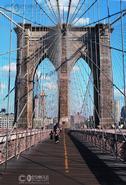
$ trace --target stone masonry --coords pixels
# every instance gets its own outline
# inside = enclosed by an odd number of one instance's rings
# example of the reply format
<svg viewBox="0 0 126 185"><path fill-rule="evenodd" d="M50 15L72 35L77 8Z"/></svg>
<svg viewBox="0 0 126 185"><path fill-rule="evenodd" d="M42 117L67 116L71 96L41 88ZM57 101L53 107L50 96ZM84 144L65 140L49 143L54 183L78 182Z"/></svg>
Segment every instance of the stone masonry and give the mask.
<svg viewBox="0 0 126 185"><path fill-rule="evenodd" d="M68 81L70 72L75 63L79 58L83 58L87 63L92 71L94 83L94 117L96 126L100 125L106 128L110 127L113 122L112 116L113 110L113 97L112 74L112 69L110 47L110 31L109 25L99 24L94 27L71 27L70 25L66 26L64 23L61 30L59 26L50 28L44 27L36 27L29 24L23 25L25 32L20 29L22 28L15 28L17 35L17 48L22 48L17 51L17 71L16 80L15 103L15 119L18 123L19 127L24 127L33 128L33 92L34 84L33 84L35 72L37 68L41 61L45 58L49 58L58 72L58 76L59 80L58 82L59 88L59 117L60 123L68 125Z"/></svg>

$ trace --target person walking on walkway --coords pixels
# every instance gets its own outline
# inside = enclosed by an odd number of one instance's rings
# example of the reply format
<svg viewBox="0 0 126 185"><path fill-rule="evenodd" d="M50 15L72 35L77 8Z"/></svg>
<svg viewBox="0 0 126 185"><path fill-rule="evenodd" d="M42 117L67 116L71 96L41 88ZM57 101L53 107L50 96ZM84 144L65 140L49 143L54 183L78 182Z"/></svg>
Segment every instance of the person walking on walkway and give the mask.
<svg viewBox="0 0 126 185"><path fill-rule="evenodd" d="M59 143L59 137L60 133L59 124L57 122L54 126L54 133L55 139L55 143Z"/></svg>
<svg viewBox="0 0 126 185"><path fill-rule="evenodd" d="M58 130L56 130L55 135L55 143L59 143L59 134Z"/></svg>
<svg viewBox="0 0 126 185"><path fill-rule="evenodd" d="M53 132L52 129L49 135L50 135L50 140L53 140Z"/></svg>

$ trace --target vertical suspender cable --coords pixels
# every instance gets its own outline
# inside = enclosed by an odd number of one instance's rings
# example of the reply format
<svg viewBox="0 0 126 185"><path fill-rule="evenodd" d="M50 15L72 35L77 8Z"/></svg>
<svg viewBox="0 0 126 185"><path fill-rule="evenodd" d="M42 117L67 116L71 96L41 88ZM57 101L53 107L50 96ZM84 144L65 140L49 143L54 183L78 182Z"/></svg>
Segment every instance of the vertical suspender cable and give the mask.
<svg viewBox="0 0 126 185"><path fill-rule="evenodd" d="M9 114L10 110L10 96L8 96L7 101L7 121L6 136L6 149L5 164L5 171L7 168L8 152L8 141L9 137L8 139L9 129L9 116L10 112ZM12 28L13 24L12 22L11 20L10 22L10 31L9 46L9 65L8 80L8 95L10 91L11 79L11 52L12 48L11 50L12 46ZM12 9L11 14L11 19L12 21L13 16L13 11L12 7L13 9L12 5L13 7L13 0L11 0L11 9Z"/></svg>
<svg viewBox="0 0 126 185"><path fill-rule="evenodd" d="M125 63L124 48L124 34L123 25L123 21L122 6L122 0L120 0L120 5L121 19L121 34L122 48L122 58L123 72L123 78L124 88L123 86L124 90L124 106L126 106L126 80L125 67Z"/></svg>

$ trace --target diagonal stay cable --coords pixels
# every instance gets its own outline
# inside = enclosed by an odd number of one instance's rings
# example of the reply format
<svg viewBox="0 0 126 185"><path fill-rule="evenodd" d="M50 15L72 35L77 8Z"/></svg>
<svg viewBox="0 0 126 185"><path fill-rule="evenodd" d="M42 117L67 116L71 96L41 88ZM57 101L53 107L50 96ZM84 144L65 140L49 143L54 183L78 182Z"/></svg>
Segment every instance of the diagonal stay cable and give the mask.
<svg viewBox="0 0 126 185"><path fill-rule="evenodd" d="M111 117L114 122L115 122L115 115L111 112L108 110L108 106L106 104L105 107L107 111ZM119 131L122 135L125 141L126 141L126 137L120 128L119 125L116 125ZM93 82L92 80L92 83L95 89L101 98L101 96L102 96L100 92L98 90L96 86ZM91 60L91 59L87 54L86 56Z"/></svg>
<svg viewBox="0 0 126 185"><path fill-rule="evenodd" d="M72 0L69 0L68 10L67 15L66 24L68 24L69 18L71 7Z"/></svg>
<svg viewBox="0 0 126 185"><path fill-rule="evenodd" d="M58 35L56 33L56 40L55 38L51 44L50 43L48 49L52 47L55 42L56 44L57 38L58 40ZM4 100L14 91L16 86L14 86L10 91L4 98ZM32 65L31 70L33 70L34 66L33 67ZM27 74L27 73L23 76L24 78ZM55 74L53 73L52 71L51 75ZM36 53L32 53L35 55L36 55ZM39 50L36 51L39 52ZM43 49L42 47L41 50ZM53 49L52 52L53 54ZM43 47L45 47L44 45ZM33 55L32 56L33 58ZM55 70L54 69L54 71L55 71Z"/></svg>
<svg viewBox="0 0 126 185"><path fill-rule="evenodd" d="M87 27L95 24L99 24L98 23L107 19L115 16L121 14L119 13L123 13L123 17L124 16L126 15L126 9L123 9L123 10L116 12L108 16L108 15L96 21L92 22L88 24L84 24L86 25L83 27ZM112 25L118 21L119 20L120 20L121 16L118 20L117 18L116 20L109 24Z"/></svg>
<svg viewBox="0 0 126 185"><path fill-rule="evenodd" d="M17 23L10 17L3 12L1 10L0 13L1 14L5 17L11 22L21 29L24 30L22 26Z"/></svg>
<svg viewBox="0 0 126 185"><path fill-rule="evenodd" d="M100 46L102 46L106 47L110 49L116 50L117 51L126 53L126 50L122 51L124 50L117 48L110 45L111 46L108 45L99 43L95 41L92 41L90 38L89 41L86 43L91 42L89 43L94 43ZM79 38L74 34L73 33L71 34L76 36L75 37ZM81 41L83 42L85 40L82 39ZM83 46L85 45L84 43Z"/></svg>
<svg viewBox="0 0 126 185"><path fill-rule="evenodd" d="M110 26L111 24L111 26L117 22L123 17L126 15L126 12L122 12L122 10L120 11L121 15L112 22L111 22Z"/></svg>
<svg viewBox="0 0 126 185"><path fill-rule="evenodd" d="M53 20L43 8L37 0L34 0L35 2L38 6L43 12L50 20L55 26L56 24Z"/></svg>
<svg viewBox="0 0 126 185"><path fill-rule="evenodd" d="M85 11L81 16L78 16L80 17L75 20L76 19L74 19L71 24L73 23L74 26L87 12L95 5L98 0L95 0Z"/></svg>
<svg viewBox="0 0 126 185"><path fill-rule="evenodd" d="M44 0L51 14L57 19L57 17L53 9L50 1L49 0L49 4L48 4L47 0ZM48 5L50 4L50 6Z"/></svg>
<svg viewBox="0 0 126 185"><path fill-rule="evenodd" d="M22 18L31 23L41 26L41 24L33 21L27 18L28 17L23 17L23 16L15 12L13 12L13 16L14 15L18 17ZM7 12L11 13L12 11L8 9L1 6L0 5L0 9L1 9Z"/></svg>
<svg viewBox="0 0 126 185"><path fill-rule="evenodd" d="M81 4L79 8L78 7L78 11L76 7L76 10L73 14L71 19L70 20L70 25L72 22L77 16L79 12L82 8L86 1L87 0L84 0ZM80 0L79 3L81 2ZM79 4L78 5L79 7ZM76 13L76 11L77 11L77 12Z"/></svg>
<svg viewBox="0 0 126 185"><path fill-rule="evenodd" d="M61 21L60 10L59 0L56 0L56 4L58 12L59 24L61 24Z"/></svg>
<svg viewBox="0 0 126 185"><path fill-rule="evenodd" d="M58 18L54 10L53 6L51 2L51 0L48 0L49 4L52 10L52 11L58 21ZM47 0L46 0L46 1L47 1Z"/></svg>
<svg viewBox="0 0 126 185"><path fill-rule="evenodd" d="M115 84L114 84L112 80L110 80L108 76L105 74L103 70L101 70L99 66L91 59L90 59L92 63L93 64L94 64L96 68L100 71L101 71L101 72L111 83L122 95L126 97L122 90ZM73 56L72 56L68 59L66 60L56 68L56 71L58 71L62 66L63 65L67 62L69 62L70 59L75 55L74 53ZM82 55L83 57L84 54L84 52L83 54L81 50L84 46L83 44L81 47L77 49L76 54L78 53L80 52Z"/></svg>
<svg viewBox="0 0 126 185"><path fill-rule="evenodd" d="M78 8L81 1L82 0L79 0L76 6L76 8L75 8L73 13L71 17L69 22L71 22L73 19L74 15L76 12ZM84 0L84 1L85 1L86 0Z"/></svg>

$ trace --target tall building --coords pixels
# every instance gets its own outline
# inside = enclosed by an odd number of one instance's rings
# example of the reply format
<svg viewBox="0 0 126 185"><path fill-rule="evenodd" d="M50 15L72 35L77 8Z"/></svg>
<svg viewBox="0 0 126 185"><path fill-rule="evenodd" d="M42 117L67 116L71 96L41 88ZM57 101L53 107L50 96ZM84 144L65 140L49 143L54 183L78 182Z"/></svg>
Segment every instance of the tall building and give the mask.
<svg viewBox="0 0 126 185"><path fill-rule="evenodd" d="M82 127L83 124L84 126L85 121L85 117L78 112L74 115L71 115L70 119L71 127L72 128L73 128L77 129Z"/></svg>
<svg viewBox="0 0 126 185"><path fill-rule="evenodd" d="M34 108L35 116L33 117L38 118L44 118L46 113L46 98L45 100L46 96L46 95L44 91L42 91L42 92L39 96L37 95L35 96L34 101Z"/></svg>
<svg viewBox="0 0 126 185"><path fill-rule="evenodd" d="M9 114L8 116L7 114L0 113L0 128L7 128L7 124L8 124L8 128L10 129L11 128L13 127L13 124L14 124L14 114ZM8 124L9 123L9 124Z"/></svg>
<svg viewBox="0 0 126 185"><path fill-rule="evenodd" d="M115 100L114 103L114 112L115 122L118 123L119 123L120 119L120 101L119 100Z"/></svg>
<svg viewBox="0 0 126 185"><path fill-rule="evenodd" d="M35 109L34 107L34 113L35 113L34 117L37 118L39 117L39 97L36 95L34 99L34 105Z"/></svg>
<svg viewBox="0 0 126 185"><path fill-rule="evenodd" d="M46 115L46 95L44 91L44 89L40 95L40 103L39 101L40 108L39 106L40 112L40 117L44 119L44 118Z"/></svg>
<svg viewBox="0 0 126 185"><path fill-rule="evenodd" d="M47 121L46 116L46 96L47 96L44 91L44 89L39 96L36 95L34 99L34 110L35 114L33 122L33 127L35 128L39 128L43 127L47 124L46 121ZM49 120L48 121L49 123Z"/></svg>

